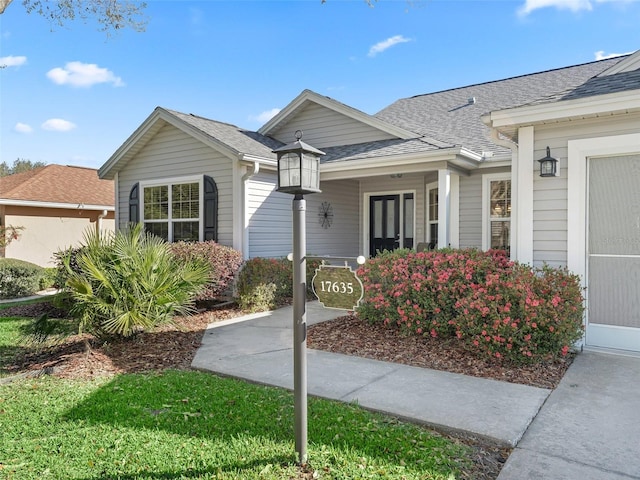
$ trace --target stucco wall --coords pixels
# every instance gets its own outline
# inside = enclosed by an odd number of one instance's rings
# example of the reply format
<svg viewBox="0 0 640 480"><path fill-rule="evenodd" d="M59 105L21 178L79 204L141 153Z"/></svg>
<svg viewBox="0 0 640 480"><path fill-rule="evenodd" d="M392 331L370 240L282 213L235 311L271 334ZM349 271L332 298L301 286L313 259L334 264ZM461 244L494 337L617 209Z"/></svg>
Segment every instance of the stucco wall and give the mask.
<svg viewBox="0 0 640 480"><path fill-rule="evenodd" d="M53 253L71 246L76 246L81 242L86 231L96 228L99 211L92 211L77 209L53 209L30 207L16 207L6 206L3 224L24 227L18 240L12 241L5 249L5 257L25 260L46 267L54 267ZM115 227L114 212L108 212L107 217L102 220L102 230L113 231Z"/></svg>

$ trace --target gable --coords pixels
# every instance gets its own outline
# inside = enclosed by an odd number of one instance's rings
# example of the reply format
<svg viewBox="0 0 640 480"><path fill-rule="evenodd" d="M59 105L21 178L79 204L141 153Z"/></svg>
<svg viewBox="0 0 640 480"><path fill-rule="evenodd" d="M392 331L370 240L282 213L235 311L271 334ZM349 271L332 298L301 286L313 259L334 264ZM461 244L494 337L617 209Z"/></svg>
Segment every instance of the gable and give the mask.
<svg viewBox="0 0 640 480"><path fill-rule="evenodd" d="M283 143L290 143L295 140L295 130L302 130L304 134L304 142L321 149L341 145L349 145L398 138L389 133L385 132L338 112L309 101L269 134Z"/></svg>
<svg viewBox="0 0 640 480"><path fill-rule="evenodd" d="M640 49L634 53L624 58L618 63L598 75L600 77L639 70L640 68Z"/></svg>

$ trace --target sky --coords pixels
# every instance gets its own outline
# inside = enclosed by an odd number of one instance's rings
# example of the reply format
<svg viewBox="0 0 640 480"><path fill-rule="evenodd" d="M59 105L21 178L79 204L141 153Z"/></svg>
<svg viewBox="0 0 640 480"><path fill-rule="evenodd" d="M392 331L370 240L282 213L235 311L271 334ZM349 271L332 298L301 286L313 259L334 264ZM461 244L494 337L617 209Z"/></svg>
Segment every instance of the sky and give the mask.
<svg viewBox="0 0 640 480"><path fill-rule="evenodd" d="M122 30L108 37L94 22L73 21L60 28L34 13L27 14L20 0L14 0L0 18L0 161L11 165L18 158L47 163L100 168L157 106L214 119L255 131L306 88L372 115L401 98L583 63L640 50L640 0L370 0L363 0L209 1L147 0L145 32Z"/></svg>

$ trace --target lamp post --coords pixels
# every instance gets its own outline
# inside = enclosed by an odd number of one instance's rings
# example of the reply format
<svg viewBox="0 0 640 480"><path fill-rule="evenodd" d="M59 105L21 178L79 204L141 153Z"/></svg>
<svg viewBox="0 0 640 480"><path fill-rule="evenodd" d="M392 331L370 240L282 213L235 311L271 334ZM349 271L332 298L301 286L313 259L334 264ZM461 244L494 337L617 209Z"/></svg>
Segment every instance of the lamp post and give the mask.
<svg viewBox="0 0 640 480"><path fill-rule="evenodd" d="M278 184L277 191L294 195L292 208L293 214L293 340L295 440L295 445L299 463L303 464L307 462L307 376L306 341L307 328L306 321L306 228L305 220L306 204L303 195L321 192L319 185L319 172L320 156L325 155L323 152L301 141L302 131L295 131L296 141L272 151L277 154L278 174Z"/></svg>

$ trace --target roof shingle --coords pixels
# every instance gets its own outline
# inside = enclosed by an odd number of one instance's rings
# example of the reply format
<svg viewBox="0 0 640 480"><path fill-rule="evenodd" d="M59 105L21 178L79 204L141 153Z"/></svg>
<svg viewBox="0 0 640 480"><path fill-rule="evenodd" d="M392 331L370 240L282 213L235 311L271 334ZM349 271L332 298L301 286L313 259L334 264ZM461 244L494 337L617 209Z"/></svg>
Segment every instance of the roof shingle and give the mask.
<svg viewBox="0 0 640 480"><path fill-rule="evenodd" d="M51 164L28 171L0 178L0 199L7 200L61 203L75 205L83 204L85 205L114 206L114 183L110 180L98 179L97 170L83 167L66 166Z"/></svg>

